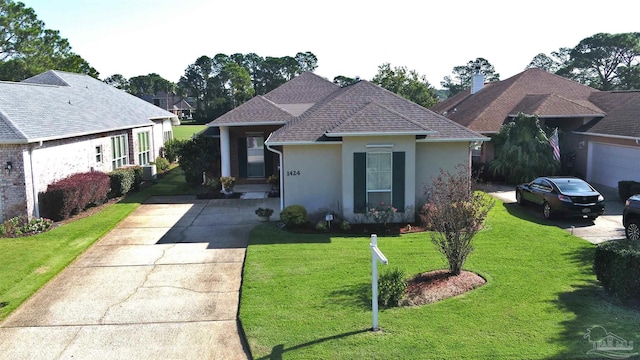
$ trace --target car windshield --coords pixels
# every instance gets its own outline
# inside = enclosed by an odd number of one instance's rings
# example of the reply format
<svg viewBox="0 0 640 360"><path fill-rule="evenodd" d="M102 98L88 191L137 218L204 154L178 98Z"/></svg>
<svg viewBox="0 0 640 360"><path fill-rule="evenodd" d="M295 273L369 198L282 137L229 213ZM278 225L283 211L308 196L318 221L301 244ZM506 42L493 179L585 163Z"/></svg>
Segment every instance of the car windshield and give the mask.
<svg viewBox="0 0 640 360"><path fill-rule="evenodd" d="M593 189L586 183L582 181L570 180L560 182L556 182L559 189L564 193L587 192L593 192Z"/></svg>

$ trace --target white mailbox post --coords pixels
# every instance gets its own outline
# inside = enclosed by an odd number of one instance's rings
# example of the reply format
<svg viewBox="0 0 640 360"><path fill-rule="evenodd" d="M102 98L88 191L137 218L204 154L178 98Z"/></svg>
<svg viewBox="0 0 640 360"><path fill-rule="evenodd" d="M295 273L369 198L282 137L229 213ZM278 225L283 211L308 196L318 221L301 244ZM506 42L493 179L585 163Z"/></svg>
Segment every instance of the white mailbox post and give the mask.
<svg viewBox="0 0 640 360"><path fill-rule="evenodd" d="M389 262L382 252L378 249L377 244L377 235L372 233L370 246L372 254L372 308L373 316L372 331L379 331L378 320L378 279L377 262L379 261L385 265Z"/></svg>

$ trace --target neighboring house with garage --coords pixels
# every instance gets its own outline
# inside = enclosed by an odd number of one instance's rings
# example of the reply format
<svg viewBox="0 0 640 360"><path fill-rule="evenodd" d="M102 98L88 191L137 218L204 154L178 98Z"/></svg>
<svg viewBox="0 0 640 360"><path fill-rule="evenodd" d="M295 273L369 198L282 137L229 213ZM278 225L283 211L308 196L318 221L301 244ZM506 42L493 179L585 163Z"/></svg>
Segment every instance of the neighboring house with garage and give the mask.
<svg viewBox="0 0 640 360"><path fill-rule="evenodd" d="M0 82L0 221L16 216L39 217L38 194L45 191L49 184L73 174L91 171L109 172L117 168L129 165L149 165L158 156L165 140L172 138L172 125L179 124L177 116L89 76L59 71L49 71L19 82Z"/></svg>
<svg viewBox="0 0 640 360"><path fill-rule="evenodd" d="M424 200L424 189L441 170L453 171L458 164L470 167L471 147L489 139L425 108L367 81L359 81L342 88L312 73L305 73L265 95L256 97L207 125L220 128L222 176L240 176L241 180L263 181L269 173L279 173L281 181L281 207L300 203L310 212L330 210L342 213L347 219L354 220L366 211L367 206L374 206L382 203L391 204L401 212L410 211L409 217Z"/></svg>
<svg viewBox="0 0 640 360"><path fill-rule="evenodd" d="M619 180L640 180L640 92L600 91L565 78L533 67L505 80L484 84L481 78L474 81L471 88L433 106L430 109L460 124L489 137L498 133L503 124L516 118L519 113L538 116L542 123L552 128L558 128L560 132L560 147L564 165L571 161L574 174L594 183L616 188ZM485 142L480 149L473 154L473 163L488 164L495 156L492 142ZM575 160L571 160L568 155L575 155Z"/></svg>

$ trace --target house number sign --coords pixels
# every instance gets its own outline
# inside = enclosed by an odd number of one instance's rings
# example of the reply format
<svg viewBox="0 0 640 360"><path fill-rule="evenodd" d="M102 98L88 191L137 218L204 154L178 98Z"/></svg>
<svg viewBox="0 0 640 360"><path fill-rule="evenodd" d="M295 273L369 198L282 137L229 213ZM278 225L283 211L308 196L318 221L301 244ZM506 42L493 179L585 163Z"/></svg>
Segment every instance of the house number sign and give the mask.
<svg viewBox="0 0 640 360"><path fill-rule="evenodd" d="M292 171L287 171L286 174L288 176L297 176L301 175L301 174L300 170L290 170Z"/></svg>

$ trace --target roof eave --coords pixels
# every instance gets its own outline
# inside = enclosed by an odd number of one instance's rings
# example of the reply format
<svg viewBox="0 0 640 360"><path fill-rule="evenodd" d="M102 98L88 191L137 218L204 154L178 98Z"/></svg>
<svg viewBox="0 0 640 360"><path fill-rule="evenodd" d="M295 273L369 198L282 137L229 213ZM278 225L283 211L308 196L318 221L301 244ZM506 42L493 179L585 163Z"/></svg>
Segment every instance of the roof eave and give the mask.
<svg viewBox="0 0 640 360"><path fill-rule="evenodd" d="M215 119L214 121L207 124L207 126L212 127L218 127L223 126L232 127L253 126L276 125L285 125L288 123L285 121L272 121L254 122L232 123L215 123Z"/></svg>
<svg viewBox="0 0 640 360"><path fill-rule="evenodd" d="M632 140L640 140L640 137L629 136L617 135L610 134L596 133L584 132L576 131L572 131L572 133L577 134L588 136L595 136L611 138L619 139Z"/></svg>
<svg viewBox="0 0 640 360"><path fill-rule="evenodd" d="M351 137L374 136L386 136L409 135L433 135L438 133L434 131L419 131L411 132L355 132L351 133L347 132L343 133L332 133L328 132L324 134L329 137L348 137L353 136Z"/></svg>
<svg viewBox="0 0 640 360"><path fill-rule="evenodd" d="M342 141L290 141L292 142L284 141L272 141L268 140L264 143L273 146L295 145L329 145L342 144Z"/></svg>
<svg viewBox="0 0 640 360"><path fill-rule="evenodd" d="M479 142L491 141L491 138L487 137L471 137L469 138L429 138L417 139L416 142L467 142L472 142L481 141Z"/></svg>
<svg viewBox="0 0 640 360"><path fill-rule="evenodd" d="M543 119L550 118L574 118L595 117L604 117L607 115L605 114L599 113L595 113L593 114L582 114L560 115L542 115L530 114L528 115L533 115ZM519 114L509 114L508 117L510 117L517 118Z"/></svg>

